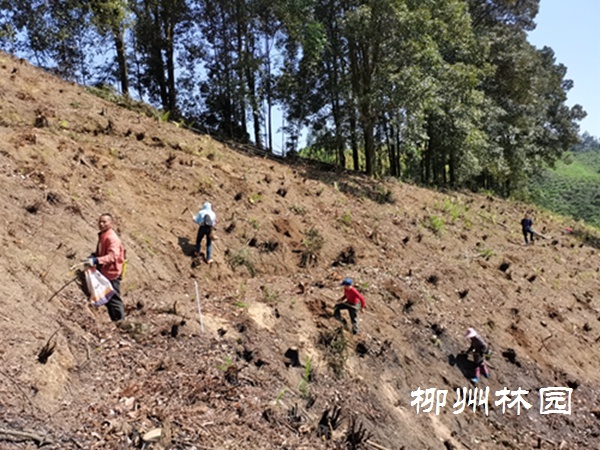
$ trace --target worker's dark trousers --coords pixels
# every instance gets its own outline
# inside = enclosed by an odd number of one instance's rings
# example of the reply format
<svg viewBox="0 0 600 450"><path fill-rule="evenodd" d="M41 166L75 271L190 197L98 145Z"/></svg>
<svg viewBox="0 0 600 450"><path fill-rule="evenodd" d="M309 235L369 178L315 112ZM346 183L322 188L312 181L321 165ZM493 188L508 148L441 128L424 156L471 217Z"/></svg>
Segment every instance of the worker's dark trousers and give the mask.
<svg viewBox="0 0 600 450"><path fill-rule="evenodd" d="M212 237L211 233L212 227L205 225L201 225L198 230L196 242L195 247L195 252L199 255L201 247L201 241L205 235L207 240L206 260L209 261L211 260L212 248Z"/></svg>
<svg viewBox="0 0 600 450"><path fill-rule="evenodd" d="M526 245L527 244L529 243L528 239L528 235L531 242L533 243L534 239L534 232L530 229L524 229L523 232L523 233Z"/></svg>
<svg viewBox="0 0 600 450"><path fill-rule="evenodd" d="M334 316L337 320L342 321L341 314L342 309L348 310L352 324L353 328L353 333L356 334L358 333L358 317L359 305L353 305L345 302L337 304L334 308Z"/></svg>
<svg viewBox="0 0 600 450"><path fill-rule="evenodd" d="M116 280L110 280L112 286L115 291L115 293L106 305L109 315L112 321L117 321L125 319L125 314L124 305L121 298L120 293L120 289L121 275Z"/></svg>

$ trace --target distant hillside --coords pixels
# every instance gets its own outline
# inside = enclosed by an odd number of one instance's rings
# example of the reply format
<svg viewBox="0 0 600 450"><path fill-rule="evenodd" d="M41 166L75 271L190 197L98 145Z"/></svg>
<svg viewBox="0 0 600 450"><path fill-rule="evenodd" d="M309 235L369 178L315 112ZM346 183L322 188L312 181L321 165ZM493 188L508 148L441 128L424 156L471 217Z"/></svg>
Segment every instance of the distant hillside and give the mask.
<svg viewBox="0 0 600 450"><path fill-rule="evenodd" d="M538 205L560 214L570 216L578 220L582 220L600 229L600 148L593 151L579 151L570 153L567 158L567 162L559 162L554 169L549 169L532 182L531 188L534 200Z"/></svg>

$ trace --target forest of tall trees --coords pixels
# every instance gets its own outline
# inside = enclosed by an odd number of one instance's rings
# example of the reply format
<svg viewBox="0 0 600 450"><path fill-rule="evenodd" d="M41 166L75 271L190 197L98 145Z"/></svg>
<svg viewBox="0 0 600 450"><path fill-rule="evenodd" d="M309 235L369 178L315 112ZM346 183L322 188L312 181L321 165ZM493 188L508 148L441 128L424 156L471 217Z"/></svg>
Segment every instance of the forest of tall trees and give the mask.
<svg viewBox="0 0 600 450"><path fill-rule="evenodd" d="M507 195L525 187L530 176L548 163L552 163L578 141L578 123L586 114L580 106L569 107L565 103L572 81L565 79L566 68L557 62L551 48L537 49L527 41L527 32L533 29L540 0L0 0L0 48L60 73L62 77L88 85L101 83L114 86L125 96L141 99L169 112L169 116L233 140L248 141L268 151L274 151L273 135L284 132L286 152L298 152L373 176L391 176L426 185L486 189ZM274 129L273 113L282 112L285 125L282 130Z"/></svg>

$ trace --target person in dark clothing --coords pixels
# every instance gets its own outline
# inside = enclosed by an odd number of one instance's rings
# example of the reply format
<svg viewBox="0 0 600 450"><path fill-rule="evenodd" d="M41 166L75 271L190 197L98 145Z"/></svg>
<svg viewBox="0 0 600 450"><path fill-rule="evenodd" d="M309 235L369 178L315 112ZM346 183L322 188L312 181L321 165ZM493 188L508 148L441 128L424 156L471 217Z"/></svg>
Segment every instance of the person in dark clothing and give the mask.
<svg viewBox="0 0 600 450"><path fill-rule="evenodd" d="M527 245L529 244L528 237L529 235L530 242L533 243L534 241L534 236L535 232L532 229L533 225L533 221L528 215L524 215L526 216L521 220L522 231L524 236L526 246Z"/></svg>
<svg viewBox="0 0 600 450"><path fill-rule="evenodd" d="M337 320L342 321L341 312L343 309L348 310L351 320L353 328L353 334L358 334L358 312L365 309L366 305L364 297L360 294L356 288L352 286L353 282L351 278L345 278L340 285L344 287L344 294L339 301L343 302L335 305L333 315Z"/></svg>
<svg viewBox="0 0 600 450"><path fill-rule="evenodd" d="M120 286L125 258L125 252L121 241L117 234L113 228L113 219L110 214L106 213L100 216L98 222L99 231L96 252L83 262L85 267L93 267L97 266L100 271L110 282L115 292L106 305L110 317L113 322L122 321L125 317L125 311L123 302L120 295Z"/></svg>
<svg viewBox="0 0 600 450"><path fill-rule="evenodd" d="M474 376L471 380L474 384L478 382L481 371L483 371L483 375L487 378L489 377L489 371L485 363L485 357L488 352L488 346L481 336L472 328L468 328L465 337L470 339L471 344L466 354L473 352L474 356L475 371Z"/></svg>

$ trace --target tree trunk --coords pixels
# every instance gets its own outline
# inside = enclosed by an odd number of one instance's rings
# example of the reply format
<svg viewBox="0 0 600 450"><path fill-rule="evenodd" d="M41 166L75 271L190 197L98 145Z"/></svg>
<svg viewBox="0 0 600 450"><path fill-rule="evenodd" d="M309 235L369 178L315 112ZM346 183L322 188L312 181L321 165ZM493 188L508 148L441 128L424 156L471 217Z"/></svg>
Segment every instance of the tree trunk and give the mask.
<svg viewBox="0 0 600 450"><path fill-rule="evenodd" d="M112 33L116 51L119 74L119 79L121 86L121 93L128 98L129 94L128 69L127 65L125 44L124 41L123 31L121 27L114 27Z"/></svg>
<svg viewBox="0 0 600 450"><path fill-rule="evenodd" d="M368 119L364 120L363 127L365 148L365 152L366 174L370 176L374 175L375 150L374 135L374 125L372 120Z"/></svg>
<svg viewBox="0 0 600 450"><path fill-rule="evenodd" d="M152 76L158 85L161 101L161 105L164 110L169 111L170 109L168 93L165 77L164 63L162 55L163 44L160 35L161 26L160 13L158 9L158 5L155 5L151 13L148 9L148 16L153 18L154 28L154 32L152 36L153 43L150 48L152 61L151 65L153 73ZM146 2L147 9L150 5Z"/></svg>
<svg viewBox="0 0 600 450"><path fill-rule="evenodd" d="M355 115L353 111L350 117L350 134L352 151L353 165L353 169L358 172L360 170L359 159L359 154L357 133L356 120Z"/></svg>
<svg viewBox="0 0 600 450"><path fill-rule="evenodd" d="M248 90L252 112L255 146L262 149L261 128L261 120L259 106L256 93L256 76L250 64L246 63L245 71L246 73L246 82L248 86ZM253 49L248 48L248 41L246 44L246 55L249 55L253 53Z"/></svg>
<svg viewBox="0 0 600 450"><path fill-rule="evenodd" d="M168 103L168 109L171 119L178 119L178 111L176 101L175 74L173 32L173 26L169 17L169 22L165 24L166 34L166 41L165 45L166 49L167 81Z"/></svg>
<svg viewBox="0 0 600 450"><path fill-rule="evenodd" d="M397 177L396 169L397 167L395 157L396 159L396 152L394 146L393 139L394 129L393 125L389 124L387 120L384 120L383 125L384 132L390 170L390 176Z"/></svg>

